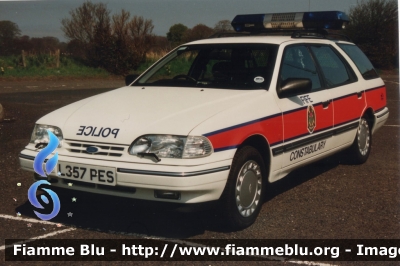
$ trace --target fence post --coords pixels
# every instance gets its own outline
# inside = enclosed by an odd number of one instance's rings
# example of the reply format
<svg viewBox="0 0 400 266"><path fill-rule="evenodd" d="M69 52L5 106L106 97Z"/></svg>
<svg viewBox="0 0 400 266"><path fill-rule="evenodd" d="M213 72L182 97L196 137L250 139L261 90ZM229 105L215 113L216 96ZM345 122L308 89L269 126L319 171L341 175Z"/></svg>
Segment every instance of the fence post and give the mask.
<svg viewBox="0 0 400 266"><path fill-rule="evenodd" d="M26 63L24 50L22 50L22 59L23 67L26 68Z"/></svg>
<svg viewBox="0 0 400 266"><path fill-rule="evenodd" d="M60 49L57 49L56 52L56 68L59 68L60 64Z"/></svg>

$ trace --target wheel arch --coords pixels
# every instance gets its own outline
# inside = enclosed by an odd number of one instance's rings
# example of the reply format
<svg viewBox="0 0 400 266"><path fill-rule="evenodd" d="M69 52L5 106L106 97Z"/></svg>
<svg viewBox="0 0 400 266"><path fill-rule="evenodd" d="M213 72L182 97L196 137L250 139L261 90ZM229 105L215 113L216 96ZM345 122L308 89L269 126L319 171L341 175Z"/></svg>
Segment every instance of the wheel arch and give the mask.
<svg viewBox="0 0 400 266"><path fill-rule="evenodd" d="M373 127L375 123L375 117L373 109L371 107L367 107L362 116L362 117L366 117L371 131L372 129L373 131Z"/></svg>
<svg viewBox="0 0 400 266"><path fill-rule="evenodd" d="M267 174L266 179L268 180L270 172L271 166L271 157L270 146L267 139L262 135L258 134L254 135L252 135L247 138L238 146L238 150L242 147L247 146L251 146L257 150L261 155L264 161L264 162L266 169Z"/></svg>

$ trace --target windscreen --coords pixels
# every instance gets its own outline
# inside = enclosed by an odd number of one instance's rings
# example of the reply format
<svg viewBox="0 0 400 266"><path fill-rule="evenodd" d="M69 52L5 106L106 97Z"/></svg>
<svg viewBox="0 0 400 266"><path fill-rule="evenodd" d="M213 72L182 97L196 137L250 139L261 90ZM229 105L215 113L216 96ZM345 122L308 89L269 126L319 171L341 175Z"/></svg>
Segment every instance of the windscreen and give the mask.
<svg viewBox="0 0 400 266"><path fill-rule="evenodd" d="M278 46L270 44L250 44L242 43L240 44L215 44L193 45L181 46L161 60L151 68L140 78L132 85L143 86L204 87L212 88L235 89L265 89L269 87L270 82L275 63Z"/></svg>

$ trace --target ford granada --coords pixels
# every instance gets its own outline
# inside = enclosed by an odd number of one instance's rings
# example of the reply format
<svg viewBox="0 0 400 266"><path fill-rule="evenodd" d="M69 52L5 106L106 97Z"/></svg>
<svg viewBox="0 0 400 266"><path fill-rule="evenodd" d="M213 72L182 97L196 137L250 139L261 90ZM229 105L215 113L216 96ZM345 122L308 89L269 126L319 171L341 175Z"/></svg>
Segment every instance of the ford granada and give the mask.
<svg viewBox="0 0 400 266"><path fill-rule="evenodd" d="M144 200L189 204L218 201L226 224L236 230L250 226L258 216L268 185L282 178L295 169L343 150L354 164L363 164L371 153L372 136L388 119L389 113L386 103L386 86L368 59L356 45L342 36L332 35L331 30L343 29L349 21L345 13L334 11L317 12L237 15L231 23L237 33L226 33L179 46L138 76L129 75L126 79L126 86L73 103L48 114L37 121L29 143L19 156L22 169L34 172L33 162L39 152L49 146L49 136L54 135L59 142L58 147L47 158L59 156L54 169L47 175L34 174L36 180L45 179L54 186L83 191Z"/></svg>

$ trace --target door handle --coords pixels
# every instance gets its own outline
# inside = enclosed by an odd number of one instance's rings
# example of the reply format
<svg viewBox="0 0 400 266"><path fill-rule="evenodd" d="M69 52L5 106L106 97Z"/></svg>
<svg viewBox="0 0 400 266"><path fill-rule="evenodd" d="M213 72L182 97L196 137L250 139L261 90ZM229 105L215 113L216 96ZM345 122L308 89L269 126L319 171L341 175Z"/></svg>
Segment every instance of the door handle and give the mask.
<svg viewBox="0 0 400 266"><path fill-rule="evenodd" d="M359 92L357 92L357 96L359 99L362 98L362 93L364 92L361 91Z"/></svg>
<svg viewBox="0 0 400 266"><path fill-rule="evenodd" d="M322 102L322 105L324 109L328 108L329 104L330 104L331 100L327 100L327 101Z"/></svg>

